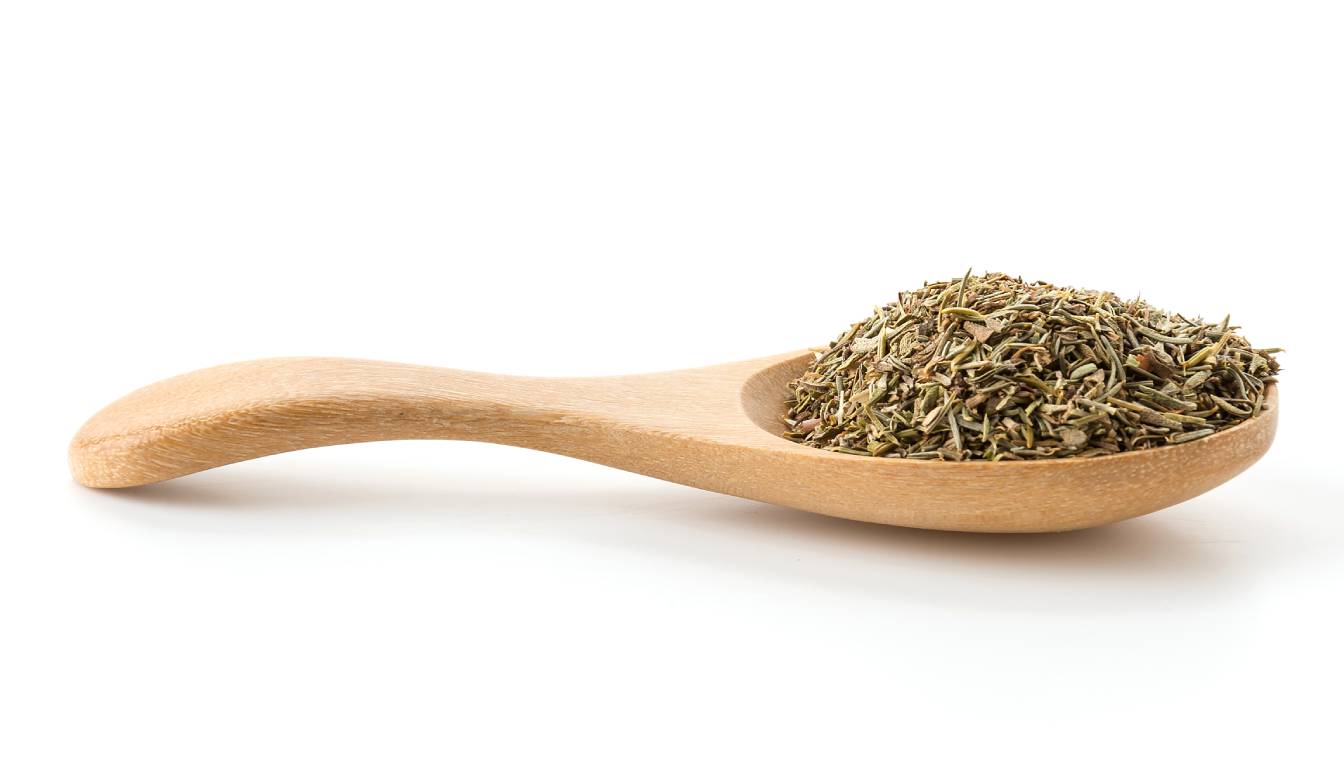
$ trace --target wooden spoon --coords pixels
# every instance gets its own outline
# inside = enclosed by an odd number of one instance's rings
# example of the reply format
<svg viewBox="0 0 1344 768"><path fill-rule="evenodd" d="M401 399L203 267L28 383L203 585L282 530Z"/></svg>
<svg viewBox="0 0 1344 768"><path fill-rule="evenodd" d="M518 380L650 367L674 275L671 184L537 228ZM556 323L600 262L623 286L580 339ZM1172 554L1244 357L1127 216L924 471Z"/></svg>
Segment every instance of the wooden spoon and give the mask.
<svg viewBox="0 0 1344 768"><path fill-rule="evenodd" d="M252 361L200 370L145 387L109 405L82 427L69 448L74 479L88 487L111 488L148 484L248 459L311 447L378 440L438 438L494 442L562 454L700 488L843 518L919 528L995 532L1059 531L1094 526L1152 512L1203 493L1240 473L1266 452L1276 431L1277 397L1271 384L1260 416L1213 435L1183 444L1093 458L1000 462L947 462L852 456L801 446L782 437L787 385L812 359L811 353L794 353L713 367L645 375L570 379L524 378L382 362L332 358L286 358Z"/></svg>

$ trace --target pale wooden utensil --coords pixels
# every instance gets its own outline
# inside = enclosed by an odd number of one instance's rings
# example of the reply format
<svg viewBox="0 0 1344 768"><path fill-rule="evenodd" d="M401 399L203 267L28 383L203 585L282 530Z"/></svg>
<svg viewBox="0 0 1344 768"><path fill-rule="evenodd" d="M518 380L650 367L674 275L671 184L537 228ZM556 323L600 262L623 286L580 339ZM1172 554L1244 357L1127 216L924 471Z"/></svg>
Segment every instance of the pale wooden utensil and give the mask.
<svg viewBox="0 0 1344 768"><path fill-rule="evenodd" d="M1268 450L1277 426L1277 397L1271 384L1260 416L1222 432L1184 444L1094 458L1001 462L946 462L851 456L798 445L780 436L788 384L811 360L810 352L790 354L694 370L618 377L566 379L525 378L371 361L331 358L287 358L251 361L202 370L158 382L114 402L85 424L69 447L74 479L89 487L112 488L148 484L247 459L311 447L379 440L436 438L496 442L562 454L700 488L843 518L920 528L994 532L1060 531L1094 526L1155 511L1207 491L1246 469Z"/></svg>

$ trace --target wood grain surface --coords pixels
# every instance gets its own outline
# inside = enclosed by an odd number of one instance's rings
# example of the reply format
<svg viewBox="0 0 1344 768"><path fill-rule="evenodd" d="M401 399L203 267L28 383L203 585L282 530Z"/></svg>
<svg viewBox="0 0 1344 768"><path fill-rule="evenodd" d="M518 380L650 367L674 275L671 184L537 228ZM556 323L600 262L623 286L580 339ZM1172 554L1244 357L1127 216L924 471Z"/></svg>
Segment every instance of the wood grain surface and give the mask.
<svg viewBox="0 0 1344 768"><path fill-rule="evenodd" d="M69 457L73 475L81 484L102 489L143 485L270 454L336 444L399 439L449 439L493 442L557 453L695 487L839 517L885 524L961 531L1034 532L1085 528L1152 512L1201 494L1245 470L1269 449L1277 422L1277 392L1271 385L1261 416L1211 436L1180 445L1094 458L1004 462L944 462L850 456L797 445L780 437L787 385L811 359L810 353L794 353L699 369L633 376L566 379L515 377L373 361L332 358L267 359L209 368L158 382L118 400L93 417L72 440Z"/></svg>

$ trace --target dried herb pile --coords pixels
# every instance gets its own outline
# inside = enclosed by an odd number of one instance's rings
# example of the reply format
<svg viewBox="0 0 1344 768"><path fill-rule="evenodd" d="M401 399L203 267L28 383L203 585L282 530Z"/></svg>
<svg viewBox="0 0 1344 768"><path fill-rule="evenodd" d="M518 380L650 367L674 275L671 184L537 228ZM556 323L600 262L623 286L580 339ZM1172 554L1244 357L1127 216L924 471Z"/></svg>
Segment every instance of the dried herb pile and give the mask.
<svg viewBox="0 0 1344 768"><path fill-rule="evenodd" d="M1010 460L1092 456L1185 442L1207 436L1260 413L1265 387L1280 369L1271 349L1254 349L1228 322L1210 323L1163 312L1140 300L1120 301L1113 294L1030 283L995 272L978 277L969 275L959 280L933 283L907 293L839 336L791 386L786 437L813 447L860 455L953 460Z"/></svg>

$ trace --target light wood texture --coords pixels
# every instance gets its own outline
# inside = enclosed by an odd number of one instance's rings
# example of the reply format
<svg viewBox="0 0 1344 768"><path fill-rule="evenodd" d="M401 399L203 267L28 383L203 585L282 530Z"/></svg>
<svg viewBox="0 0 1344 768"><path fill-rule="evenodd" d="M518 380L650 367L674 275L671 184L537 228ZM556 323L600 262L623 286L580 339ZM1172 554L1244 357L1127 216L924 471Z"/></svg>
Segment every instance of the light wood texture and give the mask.
<svg viewBox="0 0 1344 768"><path fill-rule="evenodd" d="M1271 386L1262 415L1228 430L1186 444L1096 458L1005 462L941 462L848 456L798 445L780 437L787 385L812 358L808 353L792 353L745 362L658 374L582 379L523 378L381 362L331 358L289 358L252 361L202 370L156 383L113 403L91 419L72 440L70 462L75 480L90 487L111 488L148 484L247 459L318 446L380 440L436 438L496 442L562 454L700 488L839 517L895 525L963 531L1032 532L1085 528L1148 513L1201 494L1240 473L1268 450L1277 424L1277 397Z"/></svg>

